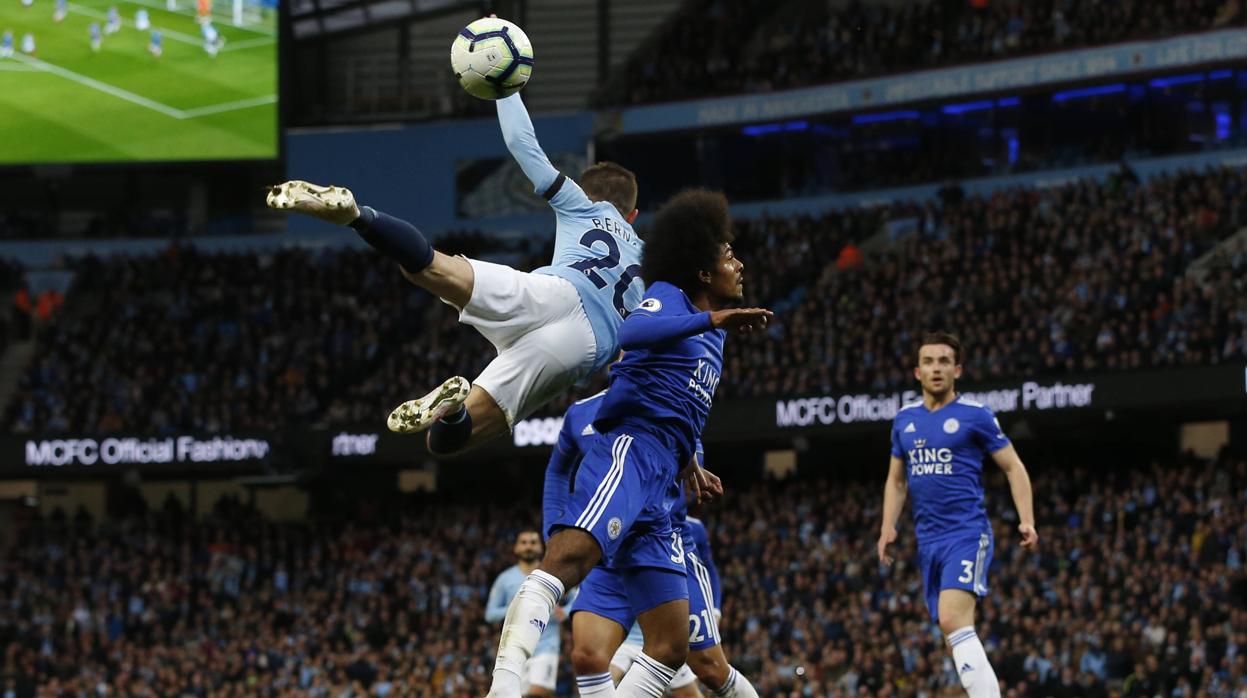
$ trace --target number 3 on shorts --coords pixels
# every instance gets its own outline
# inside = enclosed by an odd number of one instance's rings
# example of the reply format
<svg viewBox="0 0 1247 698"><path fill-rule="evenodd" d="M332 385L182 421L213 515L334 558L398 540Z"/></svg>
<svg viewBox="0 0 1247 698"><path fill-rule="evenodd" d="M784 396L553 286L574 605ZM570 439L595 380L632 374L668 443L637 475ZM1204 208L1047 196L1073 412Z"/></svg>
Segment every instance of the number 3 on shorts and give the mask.
<svg viewBox="0 0 1247 698"><path fill-rule="evenodd" d="M673 553L669 558L674 564L684 564L685 553L681 536L678 532L671 533L671 541Z"/></svg>
<svg viewBox="0 0 1247 698"><path fill-rule="evenodd" d="M970 583L973 579L973 572L974 562L970 560L962 560L961 563L963 567L963 574L958 579L959 582L964 583Z"/></svg>

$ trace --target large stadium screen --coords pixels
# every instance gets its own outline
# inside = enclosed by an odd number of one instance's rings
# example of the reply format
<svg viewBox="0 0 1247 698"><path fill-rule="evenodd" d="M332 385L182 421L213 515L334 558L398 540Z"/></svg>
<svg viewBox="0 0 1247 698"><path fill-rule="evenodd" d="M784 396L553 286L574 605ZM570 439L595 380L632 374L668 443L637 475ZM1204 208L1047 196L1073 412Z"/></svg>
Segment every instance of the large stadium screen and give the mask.
<svg viewBox="0 0 1247 698"><path fill-rule="evenodd" d="M277 0L0 0L0 164L270 159L278 156Z"/></svg>

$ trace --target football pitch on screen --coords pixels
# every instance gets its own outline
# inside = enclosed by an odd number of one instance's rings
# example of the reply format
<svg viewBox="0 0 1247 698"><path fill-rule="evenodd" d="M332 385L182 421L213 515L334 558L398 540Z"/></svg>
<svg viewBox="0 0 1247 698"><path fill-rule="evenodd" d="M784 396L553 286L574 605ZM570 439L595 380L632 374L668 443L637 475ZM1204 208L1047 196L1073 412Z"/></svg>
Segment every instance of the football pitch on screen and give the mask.
<svg viewBox="0 0 1247 698"><path fill-rule="evenodd" d="M19 0L0 0L0 32L12 31L14 49L11 57L0 57L0 164L240 159L263 159L277 156L277 28L271 11L258 22L234 27L228 16L215 16L213 25L224 40L216 56L208 55L192 0L178 0L174 11L167 10L166 0L68 0L64 20L54 22L55 0L35 0L28 8ZM122 22L119 32L103 35L99 52L92 50L89 26L96 22L103 32L110 6L117 6ZM158 57L148 51L153 29L162 33L162 54ZM152 29L136 29L136 11L147 10ZM28 32L34 36L35 51L24 53L23 38Z"/></svg>

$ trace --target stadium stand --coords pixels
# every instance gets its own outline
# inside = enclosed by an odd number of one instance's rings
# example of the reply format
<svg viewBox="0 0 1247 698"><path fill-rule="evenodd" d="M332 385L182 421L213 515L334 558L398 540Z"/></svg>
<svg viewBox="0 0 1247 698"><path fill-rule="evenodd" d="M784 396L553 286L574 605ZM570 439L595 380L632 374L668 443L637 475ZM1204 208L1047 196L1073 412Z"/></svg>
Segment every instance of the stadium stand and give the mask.
<svg viewBox="0 0 1247 698"><path fill-rule="evenodd" d="M690 2L627 62L597 95L598 105L624 105L784 89L852 78L963 63L1240 25L1245 16L1238 0L1184 0L1162 3L1132 2L1068 2L1064 0L956 2L941 0L902 3L866 2L829 3L701 0Z"/></svg>
<svg viewBox="0 0 1247 698"><path fill-rule="evenodd" d="M0 690L14 697L87 695L180 696L479 696L486 690L496 629L483 621L482 610L492 576L511 563L510 542L539 512L446 494L407 502L402 516L276 524L230 498L196 521L171 498L163 509L96 521L63 513L27 523L0 560L0 649ZM989 506L998 524L993 597L983 606L983 635L1010 696L1238 695L1247 689L1247 462L1224 459L1216 463L1185 459L1106 472L1101 465L1037 467L1036 512L1044 544L1031 555L1017 547L1004 478L990 476ZM909 534L902 534L899 566L882 571L873 558L881 485L873 480L830 481L803 476L792 481L739 484L722 504L705 513L724 583L723 632L728 653L765 696L938 695L959 683L924 607Z"/></svg>
<svg viewBox="0 0 1247 698"><path fill-rule="evenodd" d="M0 258L0 294L3 298L3 304L0 304L0 356L3 356L9 344L29 334L29 313L24 314L23 306L29 306L28 293L22 296L22 266L14 261Z"/></svg>
<svg viewBox="0 0 1247 698"><path fill-rule="evenodd" d="M1083 181L1057 188L963 198L948 190L945 200L787 219L766 218L737 223L749 301L776 308L779 320L766 337L739 342L728 354L722 397L816 394L845 389L885 390L908 385L909 379L896 357L906 356L915 330L938 326L958 328L971 350L965 367L968 379L1213 363L1246 357L1247 312L1241 291L1241 252L1207 285L1182 277L1188 265L1247 222L1247 195L1241 170L1176 173L1140 184L1127 169L1102 182ZM457 324L454 312L412 287L371 254L352 251L281 251L270 256L202 255L185 249L162 258L83 260L62 317L42 330L39 356L24 378L5 422L15 432L201 430L207 432L274 427L285 422L351 424L372 422L389 407L453 374L474 376L493 351L473 330ZM478 254L506 253L530 269L549 257L546 251L499 249L486 237L460 233L447 249ZM859 249L889 223L916 231L868 256Z"/></svg>

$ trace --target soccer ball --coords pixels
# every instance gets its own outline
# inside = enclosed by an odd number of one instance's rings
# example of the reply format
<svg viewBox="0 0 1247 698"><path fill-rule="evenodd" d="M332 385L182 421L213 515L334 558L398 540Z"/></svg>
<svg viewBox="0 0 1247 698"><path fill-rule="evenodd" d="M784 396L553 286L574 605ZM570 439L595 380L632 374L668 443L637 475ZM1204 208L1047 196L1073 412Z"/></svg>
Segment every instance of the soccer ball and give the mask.
<svg viewBox="0 0 1247 698"><path fill-rule="evenodd" d="M461 85L469 94L482 99L496 100L518 92L530 79L533 67L533 51L529 39L517 25L501 19L491 17L476 20L460 31L451 48L451 66Z"/></svg>

